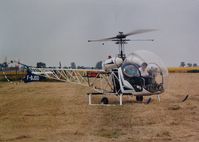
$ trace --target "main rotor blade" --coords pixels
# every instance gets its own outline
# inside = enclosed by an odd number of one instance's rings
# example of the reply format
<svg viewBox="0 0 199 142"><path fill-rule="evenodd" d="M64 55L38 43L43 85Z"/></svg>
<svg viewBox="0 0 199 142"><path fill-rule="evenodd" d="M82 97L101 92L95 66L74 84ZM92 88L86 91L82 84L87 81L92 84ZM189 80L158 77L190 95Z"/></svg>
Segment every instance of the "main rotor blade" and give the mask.
<svg viewBox="0 0 199 142"><path fill-rule="evenodd" d="M154 41L154 39L125 39L122 41ZM111 41L121 41L118 39L114 39Z"/></svg>
<svg viewBox="0 0 199 142"><path fill-rule="evenodd" d="M136 30L126 34L123 35L127 36L134 35L148 32L157 31L157 29L138 29L140 30Z"/></svg>
<svg viewBox="0 0 199 142"><path fill-rule="evenodd" d="M122 39L127 37L127 36L139 34L153 31L156 31L156 29L138 29L140 30L136 30L132 32L125 34L120 34L114 37L100 39L98 40L88 40L88 42L95 42L108 41L112 40L113 41L115 39Z"/></svg>
<svg viewBox="0 0 199 142"><path fill-rule="evenodd" d="M96 40L88 40L88 42L94 42L107 41L115 39L117 37L109 37L111 38L107 38Z"/></svg>
<svg viewBox="0 0 199 142"><path fill-rule="evenodd" d="M128 40L131 41L154 41L154 39L130 39L132 40Z"/></svg>

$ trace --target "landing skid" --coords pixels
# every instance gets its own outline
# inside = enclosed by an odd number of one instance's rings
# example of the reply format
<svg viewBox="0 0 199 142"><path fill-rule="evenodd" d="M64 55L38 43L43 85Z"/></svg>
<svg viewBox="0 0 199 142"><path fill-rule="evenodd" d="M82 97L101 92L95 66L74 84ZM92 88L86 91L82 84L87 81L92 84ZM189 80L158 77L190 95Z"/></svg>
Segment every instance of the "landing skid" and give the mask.
<svg viewBox="0 0 199 142"><path fill-rule="evenodd" d="M118 105L118 104L109 104L109 101L107 97L106 96L102 97L102 98L99 104L96 104L92 102L92 96L96 96L100 95L102 96L106 94L104 93L94 92L96 93L87 93L88 97L89 106L90 105L101 105L110 106L114 106ZM120 93L122 94L110 93L106 93L109 95L113 95L117 97L119 97L119 106L120 105L123 105L123 96L130 95L128 96L133 96L131 93L131 95L129 94L124 94ZM140 103L146 104L150 104L152 100L152 98L150 97L145 101L143 101L143 96L135 96L136 97L136 101ZM160 97L158 94L158 101L160 101Z"/></svg>

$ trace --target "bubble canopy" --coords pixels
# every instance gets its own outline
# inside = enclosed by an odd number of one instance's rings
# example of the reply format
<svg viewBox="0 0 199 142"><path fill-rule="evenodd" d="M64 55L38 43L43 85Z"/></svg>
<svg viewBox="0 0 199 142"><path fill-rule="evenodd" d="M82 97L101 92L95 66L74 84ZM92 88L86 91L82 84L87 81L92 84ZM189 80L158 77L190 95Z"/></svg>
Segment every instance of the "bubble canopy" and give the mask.
<svg viewBox="0 0 199 142"><path fill-rule="evenodd" d="M139 66L143 65L141 64L145 62L149 65L148 66L147 68L151 71L156 73L156 76L161 76L158 78L161 78L159 82L163 82L165 89L167 85L168 75L168 70L161 58L159 56L152 52L144 50L139 50L137 51L136 51L128 55L125 60L124 63L128 63L135 64Z"/></svg>

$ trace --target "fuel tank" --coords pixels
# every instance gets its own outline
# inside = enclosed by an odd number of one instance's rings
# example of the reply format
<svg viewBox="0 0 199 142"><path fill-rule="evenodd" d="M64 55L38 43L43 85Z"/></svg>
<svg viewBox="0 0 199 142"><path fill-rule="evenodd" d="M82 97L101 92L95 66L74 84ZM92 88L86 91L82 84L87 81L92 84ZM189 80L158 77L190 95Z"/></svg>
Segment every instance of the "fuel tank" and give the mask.
<svg viewBox="0 0 199 142"><path fill-rule="evenodd" d="M111 57L111 58L106 60L103 62L103 66L106 71L109 70L120 67L121 66L123 62L122 58L116 57Z"/></svg>

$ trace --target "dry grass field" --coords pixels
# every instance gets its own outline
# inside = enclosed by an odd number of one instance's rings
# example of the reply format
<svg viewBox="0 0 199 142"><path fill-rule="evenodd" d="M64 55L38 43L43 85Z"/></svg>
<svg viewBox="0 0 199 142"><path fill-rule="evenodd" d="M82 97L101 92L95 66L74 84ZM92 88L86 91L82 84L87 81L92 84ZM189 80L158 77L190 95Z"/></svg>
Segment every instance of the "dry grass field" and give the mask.
<svg viewBox="0 0 199 142"><path fill-rule="evenodd" d="M158 102L156 96L152 96L152 102L148 105L135 102L135 97L129 102L129 98L125 98L126 102L123 106L89 106L88 103L87 88L76 85L72 85L67 83L45 82L24 84L24 83L13 84L9 83L0 83L0 142L73 142L75 141L82 142L162 142L172 141L173 142L194 142L199 141L199 74L174 74L169 75L168 89L161 97L161 102ZM191 96L185 102L181 102L187 93Z"/></svg>

